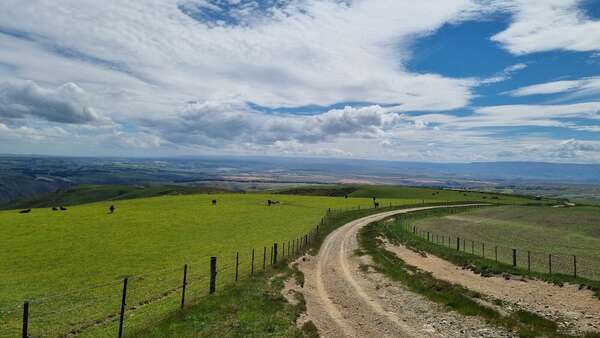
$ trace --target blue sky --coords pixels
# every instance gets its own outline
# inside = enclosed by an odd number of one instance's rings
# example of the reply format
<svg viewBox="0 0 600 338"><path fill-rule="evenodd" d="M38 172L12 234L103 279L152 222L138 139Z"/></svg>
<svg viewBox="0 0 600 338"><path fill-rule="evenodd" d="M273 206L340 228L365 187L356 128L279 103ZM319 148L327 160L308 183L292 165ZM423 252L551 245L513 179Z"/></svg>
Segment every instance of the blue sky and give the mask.
<svg viewBox="0 0 600 338"><path fill-rule="evenodd" d="M60 0L55 2L6 0L0 3L0 153L26 153L68 155L168 156L214 154L336 157L440 162L501 160L597 163L600 159L600 0L444 0L425 2L390 0L152 0L143 2Z"/></svg>

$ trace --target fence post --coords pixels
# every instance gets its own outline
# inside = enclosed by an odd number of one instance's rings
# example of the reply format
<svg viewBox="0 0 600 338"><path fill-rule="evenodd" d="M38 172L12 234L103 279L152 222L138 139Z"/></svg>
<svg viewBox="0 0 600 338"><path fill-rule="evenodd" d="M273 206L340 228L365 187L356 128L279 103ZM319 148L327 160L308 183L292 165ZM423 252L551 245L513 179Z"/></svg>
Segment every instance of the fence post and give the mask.
<svg viewBox="0 0 600 338"><path fill-rule="evenodd" d="M251 276L255 275L254 274L254 268L255 254L255 250L253 247L251 257Z"/></svg>
<svg viewBox="0 0 600 338"><path fill-rule="evenodd" d="M236 252L236 266L235 275L235 279L236 283L238 281L239 271L239 252Z"/></svg>
<svg viewBox="0 0 600 338"><path fill-rule="evenodd" d="M460 251L460 237L457 237L457 251Z"/></svg>
<svg viewBox="0 0 600 338"><path fill-rule="evenodd" d="M290 251L291 247L290 249L291 243L290 245L290 240L288 240L287 252L287 256L290 257Z"/></svg>
<svg viewBox="0 0 600 338"><path fill-rule="evenodd" d="M482 257L485 258L485 244L486 243L482 242Z"/></svg>
<svg viewBox="0 0 600 338"><path fill-rule="evenodd" d="M527 253L528 257L527 255L528 272L531 272L531 258L530 251L528 251Z"/></svg>
<svg viewBox="0 0 600 338"><path fill-rule="evenodd" d="M212 294L216 291L216 287L217 267L217 257L212 256L210 260L210 276L209 293Z"/></svg>
<svg viewBox="0 0 600 338"><path fill-rule="evenodd" d="M551 254L547 255L549 256L549 274L552 274L552 256Z"/></svg>
<svg viewBox="0 0 600 338"><path fill-rule="evenodd" d="M266 269L266 247L263 247L263 271L267 270Z"/></svg>
<svg viewBox="0 0 600 338"><path fill-rule="evenodd" d="M463 238L463 252L466 252L466 239Z"/></svg>
<svg viewBox="0 0 600 338"><path fill-rule="evenodd" d="M272 267L273 263L273 244L270 249L270 264Z"/></svg>
<svg viewBox="0 0 600 338"><path fill-rule="evenodd" d="M427 240L429 243L430 239L430 232L427 232Z"/></svg>
<svg viewBox="0 0 600 338"><path fill-rule="evenodd" d="M122 338L123 336L124 318L126 306L126 296L127 290L128 278L125 278L123 282L122 297L120 312L118 338Z"/></svg>
<svg viewBox="0 0 600 338"><path fill-rule="evenodd" d="M498 248L499 247L495 246L495 261L498 262Z"/></svg>
<svg viewBox="0 0 600 338"><path fill-rule="evenodd" d="M283 241L282 244L282 258L285 257L285 251L286 253L285 246L285 241Z"/></svg>
<svg viewBox="0 0 600 338"><path fill-rule="evenodd" d="M273 265L277 264L278 248L278 244L276 243L274 243L273 248Z"/></svg>
<svg viewBox="0 0 600 338"><path fill-rule="evenodd" d="M577 275L577 257L575 254L573 257L573 266L574 276L576 279Z"/></svg>
<svg viewBox="0 0 600 338"><path fill-rule="evenodd" d="M471 247L472 249L471 252L473 256L474 254L474 240L471 240L471 245L472 243Z"/></svg>
<svg viewBox="0 0 600 338"><path fill-rule="evenodd" d="M181 307L182 309L184 308L185 300L185 296L187 281L187 263L186 265L185 263L184 268L183 278L182 289Z"/></svg>
<svg viewBox="0 0 600 338"><path fill-rule="evenodd" d="M512 249L513 265L513 267L516 267L517 265L517 259L516 254L517 250L516 249Z"/></svg>
<svg viewBox="0 0 600 338"><path fill-rule="evenodd" d="M29 312L29 302L25 301L23 305L23 310L22 329L22 338L29 338L28 332Z"/></svg>

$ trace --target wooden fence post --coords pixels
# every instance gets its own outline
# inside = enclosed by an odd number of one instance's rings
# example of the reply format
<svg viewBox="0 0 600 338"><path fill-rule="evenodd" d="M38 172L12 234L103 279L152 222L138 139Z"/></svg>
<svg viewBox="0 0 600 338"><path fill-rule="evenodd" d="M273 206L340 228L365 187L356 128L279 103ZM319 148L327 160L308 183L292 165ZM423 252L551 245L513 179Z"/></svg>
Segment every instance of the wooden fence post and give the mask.
<svg viewBox="0 0 600 338"><path fill-rule="evenodd" d="M236 252L236 260L235 275L235 279L236 283L238 281L239 271L239 252Z"/></svg>
<svg viewBox="0 0 600 338"><path fill-rule="evenodd" d="M485 244L486 243L482 242L482 257L485 258Z"/></svg>
<svg viewBox="0 0 600 338"><path fill-rule="evenodd" d="M270 249L270 262L269 260L271 267L273 264L273 250L274 252L273 244Z"/></svg>
<svg viewBox="0 0 600 338"><path fill-rule="evenodd" d="M474 254L474 240L471 240L471 245L472 243L471 248L472 249L471 252L473 256Z"/></svg>
<svg viewBox="0 0 600 338"><path fill-rule="evenodd" d="M283 241L282 244L282 258L285 257L285 251L286 253L285 246L285 241Z"/></svg>
<svg viewBox="0 0 600 338"><path fill-rule="evenodd" d="M120 312L118 338L123 338L124 318L126 306L126 298L127 290L128 278L125 278L123 282L122 297Z"/></svg>
<svg viewBox="0 0 600 338"><path fill-rule="evenodd" d="M457 251L460 251L460 239L461 238L457 237Z"/></svg>
<svg viewBox="0 0 600 338"><path fill-rule="evenodd" d="M516 267L517 265L517 258L516 254L517 250L516 249L512 249L513 265L513 267Z"/></svg>
<svg viewBox="0 0 600 338"><path fill-rule="evenodd" d="M573 267L574 277L577 278L577 257L575 254L573 257Z"/></svg>
<svg viewBox="0 0 600 338"><path fill-rule="evenodd" d="M549 274L552 274L552 255L550 254L548 255L549 261Z"/></svg>
<svg viewBox="0 0 600 338"><path fill-rule="evenodd" d="M28 332L29 312L29 302L24 302L23 307L22 329L22 338L29 338Z"/></svg>
<svg viewBox="0 0 600 338"><path fill-rule="evenodd" d="M527 254L527 260L528 268L528 272L531 272L531 258L530 251L528 251Z"/></svg>
<svg viewBox="0 0 600 338"><path fill-rule="evenodd" d="M266 269L266 247L263 247L263 271L267 270Z"/></svg>
<svg viewBox="0 0 600 338"><path fill-rule="evenodd" d="M255 275L254 274L254 270L255 254L255 250L253 247L251 255L251 276Z"/></svg>
<svg viewBox="0 0 600 338"><path fill-rule="evenodd" d="M216 290L217 267L217 257L212 256L210 260L210 279L209 290L209 294L213 294Z"/></svg>
<svg viewBox="0 0 600 338"><path fill-rule="evenodd" d="M183 279L182 288L181 306L182 310L184 308L185 300L185 296L187 281L187 264L185 264L184 267Z"/></svg>
<svg viewBox="0 0 600 338"><path fill-rule="evenodd" d="M495 253L495 261L498 262L498 248L499 247L495 246L495 251L494 249Z"/></svg>
<svg viewBox="0 0 600 338"><path fill-rule="evenodd" d="M278 248L278 244L276 243L274 243L273 248L273 265L277 264Z"/></svg>
<svg viewBox="0 0 600 338"><path fill-rule="evenodd" d="M430 232L427 232L427 240L429 243L430 239Z"/></svg>

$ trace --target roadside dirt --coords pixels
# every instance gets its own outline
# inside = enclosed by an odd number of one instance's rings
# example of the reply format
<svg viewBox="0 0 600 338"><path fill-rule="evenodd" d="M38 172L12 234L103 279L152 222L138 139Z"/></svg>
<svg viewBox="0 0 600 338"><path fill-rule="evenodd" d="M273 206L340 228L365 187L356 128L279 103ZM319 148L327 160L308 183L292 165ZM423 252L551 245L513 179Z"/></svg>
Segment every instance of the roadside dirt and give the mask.
<svg viewBox="0 0 600 338"><path fill-rule="evenodd" d="M438 257L428 254L424 258L422 254L415 252L404 246L386 243L386 249L394 253L407 264L432 273L433 277L453 283L459 284L469 289L484 294L489 301L499 300L503 302L502 308L508 311L521 309L532 312L557 322L561 328L571 333L579 334L586 331L593 331L600 332L600 300L594 296L592 292L586 289L580 290L578 285L566 285L562 287L537 280L517 278L513 279L507 279L501 276L497 276L484 278L468 269L464 269Z"/></svg>
<svg viewBox="0 0 600 338"><path fill-rule="evenodd" d="M490 326L477 317L466 317L453 312L410 291L400 284L391 282L383 275L370 271L361 270L361 265L370 263L367 256L358 257L353 253L358 247L356 235L360 228L372 222L397 214L426 209L436 208L428 207L393 211L370 216L348 223L330 234L324 242L318 256L306 256L298 260L300 270L304 273L305 279L304 287L300 290L305 297L307 308L307 319L312 320L319 330L321 337L514 337L512 333Z"/></svg>

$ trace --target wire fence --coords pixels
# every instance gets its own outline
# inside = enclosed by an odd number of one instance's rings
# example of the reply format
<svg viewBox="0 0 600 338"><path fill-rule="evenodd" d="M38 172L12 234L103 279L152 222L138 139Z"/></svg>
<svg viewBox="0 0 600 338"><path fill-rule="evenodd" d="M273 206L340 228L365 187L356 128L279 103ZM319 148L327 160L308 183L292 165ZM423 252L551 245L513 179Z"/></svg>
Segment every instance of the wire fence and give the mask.
<svg viewBox="0 0 600 338"><path fill-rule="evenodd" d="M465 253L489 259L531 272L553 275L562 275L585 278L593 280L600 280L600 257L588 255L570 255L562 253L543 252L516 247L508 247L496 242L475 240L456 233L440 233L422 229L414 225L413 221L426 215L464 212L475 207L465 207L452 210L418 212L399 215L395 217L395 222L403 232L411 234L431 243L449 248Z"/></svg>
<svg viewBox="0 0 600 338"><path fill-rule="evenodd" d="M269 247L256 248L242 252L235 252L226 256L214 257L204 257L191 264L187 264L178 268L172 268L153 271L144 274L128 276L120 280L42 297L19 304L0 308L0 337L66 337L77 336L96 329L112 332L112 336L122 337L125 323L134 317L136 322L155 319L157 314L175 306L183 308L186 304L191 303L218 291L233 286L239 281L272 269L278 262L294 259L304 254L319 233L321 225L328 220L326 215L321 222L308 232L299 237L274 243Z"/></svg>
<svg viewBox="0 0 600 338"><path fill-rule="evenodd" d="M419 200L403 200L401 205L388 204L382 205L361 206L339 209L329 208L319 224L303 235L276 242L268 247L259 247L231 253L227 255L198 257L184 265L179 267L162 268L104 283L35 298L22 303L0 307L0 337L63 337L86 336L113 336L122 337L126 328L140 328L157 321L167 313L190 304L196 303L213 293L235 286L237 282L271 270L279 262L292 260L304 255L318 237L323 226L327 225L333 215L351 211L404 206L412 203L417 204L426 202Z"/></svg>

